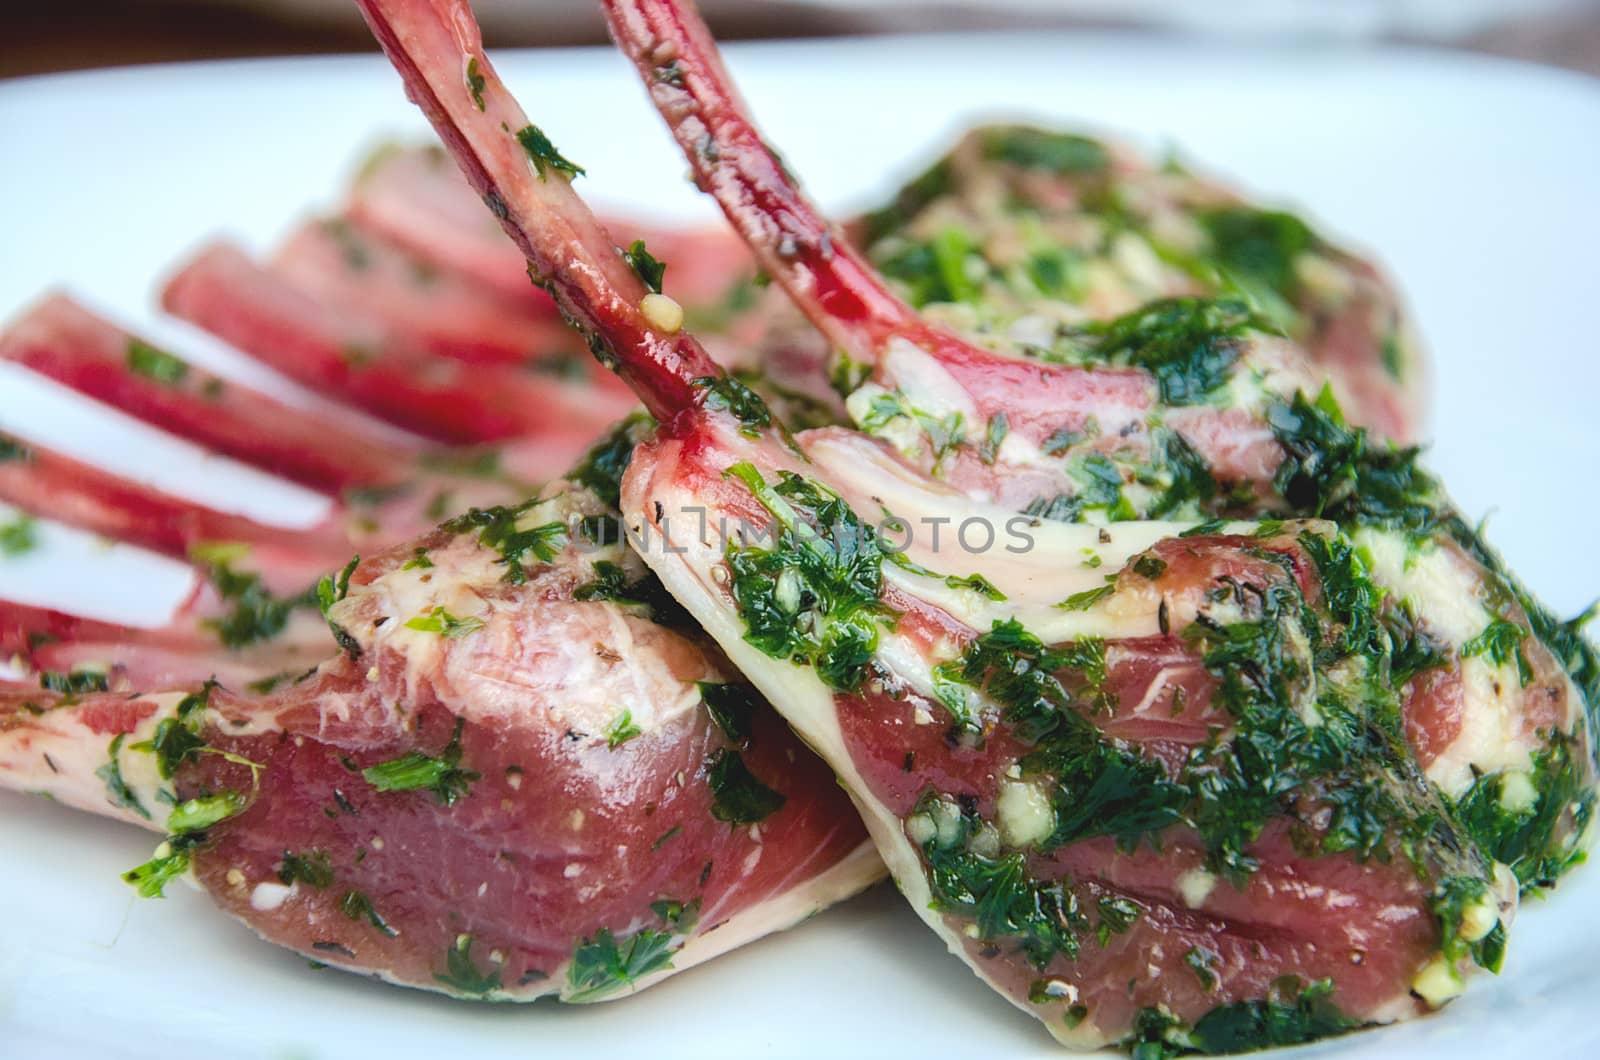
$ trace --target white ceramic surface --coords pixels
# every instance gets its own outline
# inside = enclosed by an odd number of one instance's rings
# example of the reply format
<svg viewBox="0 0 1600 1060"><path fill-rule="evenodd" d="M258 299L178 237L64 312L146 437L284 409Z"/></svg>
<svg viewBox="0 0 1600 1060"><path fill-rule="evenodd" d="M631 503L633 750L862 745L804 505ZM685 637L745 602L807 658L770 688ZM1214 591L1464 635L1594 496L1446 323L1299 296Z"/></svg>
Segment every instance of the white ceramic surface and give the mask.
<svg viewBox="0 0 1600 1060"><path fill-rule="evenodd" d="M974 119L1012 113L1121 131L1154 147L1179 143L1186 156L1267 196L1300 204L1330 229L1378 251L1408 291L1437 361L1434 463L1469 514L1493 513L1491 536L1530 585L1560 612L1576 612L1600 590L1596 558L1600 292L1595 256L1600 239L1600 85L1571 76L1483 60L1416 52L1205 48L1113 36L905 38L730 48L731 66L772 139L824 203L838 210L872 201ZM0 800L0 1057L626 1056L630 1057L1052 1055L1046 1035L984 990L925 932L888 887L618 1005L502 1007L461 1004L322 971L262 943L181 887L166 902L137 901L116 874L147 857L152 837L9 794ZM10 315L48 286L61 285L196 358L259 381L263 373L152 311L157 278L205 236L226 231L263 250L302 213L333 200L360 151L385 136L426 134L390 71L374 58L246 62L100 72L0 84L0 315ZM1506 970L1436 1018L1298 1051L1300 1056L1464 1060L1512 1055L1593 1056L1600 1050L1600 869L1587 869L1550 900L1532 903L1515 932ZM498 63L532 115L592 175L579 186L590 197L675 217L711 215L683 180L683 166L625 66L606 50L506 55ZM121 422L17 371L0 371L0 428L36 437L233 509L291 524L314 520L322 502ZM129 621L156 621L186 587L182 569L52 530L45 551L0 566L0 593Z"/></svg>

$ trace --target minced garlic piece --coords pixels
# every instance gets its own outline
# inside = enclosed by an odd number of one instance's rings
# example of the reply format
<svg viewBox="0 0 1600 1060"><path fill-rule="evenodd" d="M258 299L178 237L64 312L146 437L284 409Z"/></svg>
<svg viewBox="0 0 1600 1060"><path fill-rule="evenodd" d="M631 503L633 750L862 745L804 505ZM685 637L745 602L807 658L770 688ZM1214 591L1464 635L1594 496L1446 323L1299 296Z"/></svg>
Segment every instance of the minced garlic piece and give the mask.
<svg viewBox="0 0 1600 1060"><path fill-rule="evenodd" d="M1440 955L1427 964L1412 982L1412 990L1431 1008L1438 1008L1464 991L1464 984L1447 959Z"/></svg>
<svg viewBox="0 0 1600 1060"><path fill-rule="evenodd" d="M684 321L684 312L681 306L673 299L665 295L656 293L647 293L640 303L640 310L652 327L668 334L674 334L680 330Z"/></svg>

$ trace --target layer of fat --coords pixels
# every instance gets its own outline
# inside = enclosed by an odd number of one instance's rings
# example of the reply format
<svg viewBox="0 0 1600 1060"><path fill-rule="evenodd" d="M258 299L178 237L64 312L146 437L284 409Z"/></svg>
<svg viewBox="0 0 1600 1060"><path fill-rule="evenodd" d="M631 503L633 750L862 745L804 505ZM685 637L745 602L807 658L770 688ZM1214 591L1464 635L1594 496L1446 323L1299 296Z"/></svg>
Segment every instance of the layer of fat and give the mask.
<svg viewBox="0 0 1600 1060"><path fill-rule="evenodd" d="M1463 705L1460 734L1429 764L1425 774L1447 795L1456 799L1468 792L1478 775L1529 770L1532 756L1544 743L1525 723L1519 674L1513 661L1497 667L1485 654L1458 660ZM1455 550L1425 544L1413 545L1403 534L1365 528L1352 535L1355 543L1364 550L1373 580L1399 600L1407 602L1423 628L1455 650L1482 633L1491 618L1482 601L1482 573ZM1570 712L1582 698L1569 686L1566 697L1569 707L1568 728L1577 720Z"/></svg>
<svg viewBox="0 0 1600 1060"><path fill-rule="evenodd" d="M1374 529L1358 529L1351 540L1364 551L1373 580L1400 600L1408 601L1429 631L1456 648L1480 634L1489 618L1481 602L1481 575L1452 550L1426 545L1413 545L1404 534Z"/></svg>
<svg viewBox="0 0 1600 1060"><path fill-rule="evenodd" d="M887 512L913 527L904 555L909 560L938 574L939 578L916 574L892 563L883 566L885 580L978 630L989 630L994 622L1014 618L1046 641L1057 643L1088 636L1110 638L1153 635L1159 632L1157 606L1097 606L1086 611L1066 611L1057 606L1070 596L1101 587L1132 558L1162 540L1173 537L1195 524L1163 521L1134 521L1102 527L1034 519L932 483L857 433L824 431L807 434L807 454L824 470L826 481L869 523ZM980 551L963 548L957 531L967 520L978 520L995 530L993 546ZM966 577L977 570L1007 598L998 602L975 590L946 586L943 576ZM1255 524L1228 525L1221 532L1254 532ZM1101 562L1091 569L1082 561L1091 554ZM897 545L905 538L890 531L885 537ZM934 548L933 527L939 527L939 546Z"/></svg>
<svg viewBox="0 0 1600 1060"><path fill-rule="evenodd" d="M1519 676L1513 664L1497 668L1481 655L1459 661L1463 706L1460 732L1427 767L1426 776L1452 799L1464 796L1480 775L1507 772L1521 773L1531 768L1533 754L1546 743L1527 727L1520 698Z"/></svg>

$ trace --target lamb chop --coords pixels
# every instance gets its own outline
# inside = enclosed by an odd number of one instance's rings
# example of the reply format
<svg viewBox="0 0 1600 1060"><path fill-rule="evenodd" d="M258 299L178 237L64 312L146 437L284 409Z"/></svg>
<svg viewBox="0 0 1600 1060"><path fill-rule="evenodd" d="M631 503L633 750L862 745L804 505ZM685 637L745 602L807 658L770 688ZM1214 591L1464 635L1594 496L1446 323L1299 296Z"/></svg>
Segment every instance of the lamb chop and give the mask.
<svg viewBox="0 0 1600 1060"><path fill-rule="evenodd" d="M623 426L552 493L514 506L472 510L418 539L354 562L320 588L338 654L270 695L243 695L209 681L186 690L108 692L103 678L0 686L0 784L168 833L153 859L126 876L147 897L188 872L219 905L268 939L324 963L470 999L608 1001L795 921L868 885L882 869L850 806L831 778L660 589L617 533L616 483L638 424Z"/></svg>
<svg viewBox="0 0 1600 1060"><path fill-rule="evenodd" d="M637 63L698 173L767 270L860 371L851 400L904 425L893 447L859 432L828 428L790 436L747 388L721 374L669 307L650 297L570 188L575 166L520 112L486 60L466 5L448 0L362 0L363 13L418 104L566 315L634 388L662 426L635 454L621 491L623 515L647 564L842 779L904 894L933 929L992 986L1073 1046L1123 1042L1146 1056L1288 1044L1418 1014L1453 997L1471 966L1500 967L1519 882L1545 882L1576 859L1593 799L1593 650L1512 584L1413 460L1342 423L1331 397L1307 399L1305 387L1321 380L1298 348L1260 327L1248 305L1186 299L1091 334L1093 365L1029 361L986 350L914 315L814 213L738 109L694 11L676 3L608 3L615 37ZM1385 595L1355 538L1398 529L1419 536L1429 577ZM1422 767L1430 750L1435 763L1488 764L1489 795L1450 799ZM1471 641L1442 640L1480 610L1485 594L1496 620ZM1045 488L1064 498L1059 522L1019 512ZM950 445L952 421L985 425L983 445ZM1252 522L1164 522L1238 507ZM1418 673L1456 690L1420 703ZM953 528L964 550L937 546L937 528ZM1122 467L1143 456L1148 478L1125 477ZM975 548L959 537L970 525L987 534ZM1228 383L1225 407L1200 403Z"/></svg>
<svg viewBox="0 0 1600 1060"><path fill-rule="evenodd" d="M762 263L842 350L860 350L872 373L845 398L862 430L892 440L901 457L978 499L1054 520L1109 522L1136 518L1330 517L1350 534L1387 598L1384 616L1396 644L1416 640L1425 648L1405 703L1410 739L1433 780L1451 800L1492 804L1503 784L1532 784L1551 798L1537 829L1490 814L1469 814L1477 839L1515 865L1524 884L1547 884L1570 863L1587 818L1594 749L1592 712L1600 708L1592 648L1530 597L1416 462L1417 452L1384 445L1346 423L1334 390L1342 377L1356 393L1376 391L1342 369L1365 359L1341 347L1306 356L1250 304L1227 298L1161 298L1107 323L1080 328L1074 352L1042 352L1023 342L983 350L909 313L847 244L839 244L755 131L721 72L711 39L689 5L607 4L614 35L635 63L704 186L712 191ZM1405 431L1397 394L1363 407L1368 418ZM823 293L840 289L835 301L874 307L875 320L853 319L825 301ZM963 423L985 424L981 442L963 440ZM676 78L654 74L664 61L675 64ZM764 214L749 205L771 202L783 207ZM994 386L996 377L1016 380L1014 391ZM919 356L935 363L919 374Z"/></svg>
<svg viewBox="0 0 1600 1060"><path fill-rule="evenodd" d="M1292 212L1261 206L1169 157L1159 165L1116 141L1031 126L991 125L976 128L881 207L845 230L894 291L916 308L980 344L1030 345L1039 357L1074 357L1084 323L1116 319L1160 298L1228 295L1248 301L1270 325L1292 337L1327 378L1352 421L1402 443L1420 437L1426 396L1426 369L1399 296L1375 265L1336 244Z"/></svg>

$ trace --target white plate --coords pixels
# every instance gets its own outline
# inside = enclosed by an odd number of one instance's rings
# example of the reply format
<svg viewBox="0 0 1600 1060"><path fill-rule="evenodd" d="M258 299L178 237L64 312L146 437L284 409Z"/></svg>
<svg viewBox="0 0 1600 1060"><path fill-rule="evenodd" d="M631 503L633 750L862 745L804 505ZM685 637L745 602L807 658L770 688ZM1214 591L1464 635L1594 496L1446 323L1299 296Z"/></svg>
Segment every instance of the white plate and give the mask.
<svg viewBox="0 0 1600 1060"><path fill-rule="evenodd" d="M1119 36L894 38L730 48L731 66L771 137L826 205L868 203L976 118L1014 113L1125 131L1154 147L1177 142L1189 156L1270 196L1286 193L1332 230L1380 251L1411 297L1438 364L1435 464L1469 513L1495 512L1492 536L1527 582L1560 612L1576 612L1600 589L1596 545L1600 300L1592 254L1600 235L1600 89L1587 79L1501 63L1418 52L1205 48ZM338 975L263 944L190 891L161 902L138 902L116 874L148 856L151 837L13 795L0 799L0 1055L24 1057L259 1057L601 1055L659 1058L740 1055L1004 1056L1054 1053L1043 1032L974 982L886 888L615 1006L473 1006ZM223 230L263 250L308 208L333 201L359 150L385 135L424 135L393 74L374 57L214 64L76 74L0 85L0 313L10 315L47 285L61 283L122 318L241 373L239 362L152 314L152 286L195 242ZM1482 982L1440 1017L1302 1050L1295 1055L1430 1058L1593 1055L1599 1044L1600 871L1585 871L1519 922L1503 978ZM579 185L592 198L677 217L712 215L682 180L683 166L623 63L607 50L509 54L499 64L531 114L592 175ZM315 517L318 502L301 491L242 486L216 463L164 454L14 372L0 373L0 425L102 457L167 485L293 523ZM154 620L183 587L182 574L161 565L133 576L122 558L54 539L49 553L0 567L4 593L69 599L115 618Z"/></svg>

